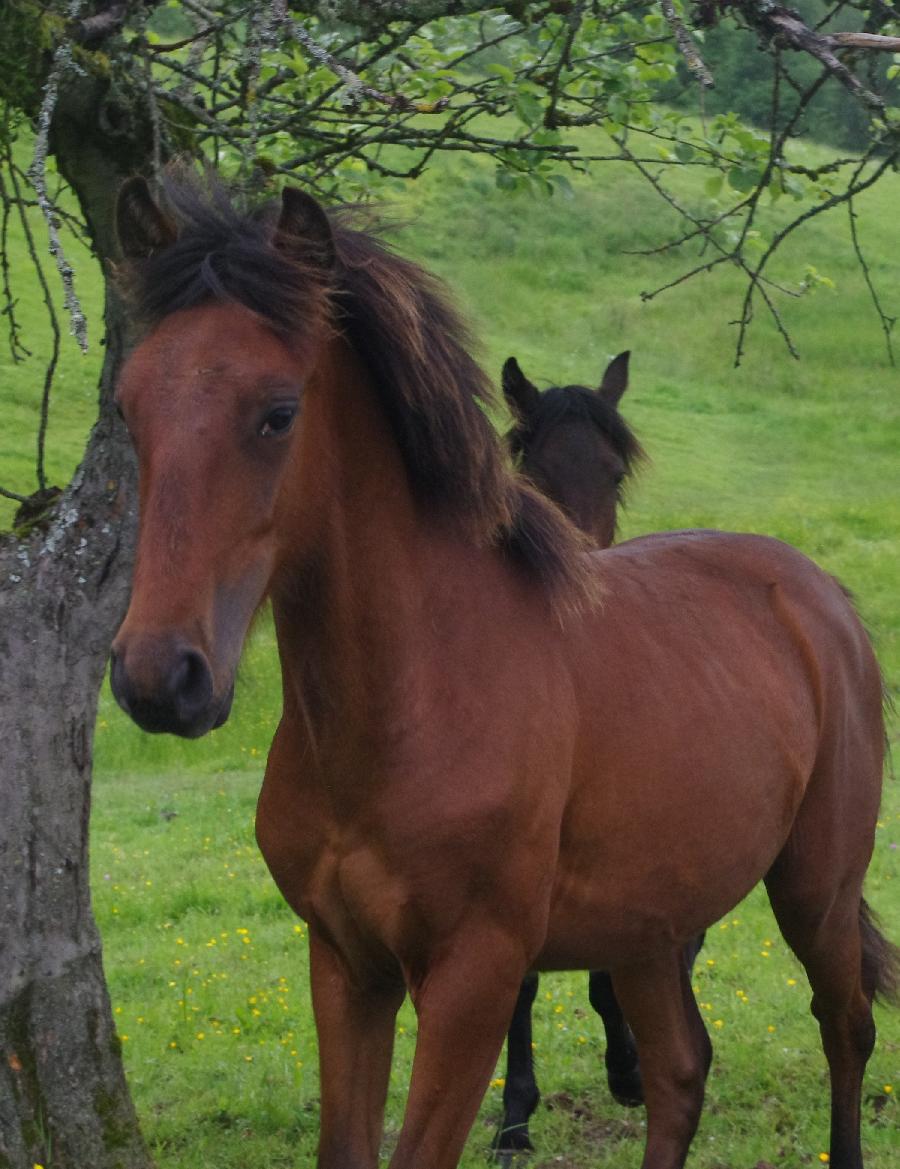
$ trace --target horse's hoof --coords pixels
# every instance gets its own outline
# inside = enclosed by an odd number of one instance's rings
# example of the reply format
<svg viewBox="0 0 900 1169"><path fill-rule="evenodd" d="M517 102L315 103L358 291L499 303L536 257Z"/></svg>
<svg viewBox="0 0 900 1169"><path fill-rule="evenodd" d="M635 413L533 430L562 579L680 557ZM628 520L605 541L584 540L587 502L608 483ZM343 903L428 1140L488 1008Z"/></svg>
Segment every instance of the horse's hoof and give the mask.
<svg viewBox="0 0 900 1169"><path fill-rule="evenodd" d="M610 1092L617 1103L626 1107L638 1107L644 1103L643 1089L639 1067L635 1067L625 1072L608 1072L608 1081Z"/></svg>
<svg viewBox="0 0 900 1169"><path fill-rule="evenodd" d="M503 1169L512 1169L518 1163L518 1158L533 1152L534 1148L530 1140L527 1127L520 1125L500 1130L496 1136L491 1151L491 1159Z"/></svg>

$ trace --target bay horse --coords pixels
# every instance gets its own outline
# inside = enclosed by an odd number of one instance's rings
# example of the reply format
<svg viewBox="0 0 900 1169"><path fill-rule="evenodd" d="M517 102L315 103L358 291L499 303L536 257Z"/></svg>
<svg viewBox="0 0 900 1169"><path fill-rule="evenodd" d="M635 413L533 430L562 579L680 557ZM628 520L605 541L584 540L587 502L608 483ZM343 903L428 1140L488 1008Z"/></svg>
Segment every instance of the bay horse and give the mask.
<svg viewBox="0 0 900 1169"><path fill-rule="evenodd" d="M547 497L556 503L597 548L609 547L615 538L618 510L628 478L645 455L640 443L618 408L628 387L630 352L626 350L610 360L597 387L555 384L542 392L525 375L514 356L502 367L501 387L514 422L505 439L519 471ZM493 1145L500 1161L532 1148L528 1123L540 1100L532 1049L532 1011L539 985L539 974L531 971L522 982L507 1036L507 1061L503 1095L503 1113ZM589 973L588 1000L603 1022L606 1041L605 1062L610 1093L619 1103L634 1107L644 1102L636 1044L614 992L609 973L595 969ZM704 938L700 935L684 949L689 974Z"/></svg>
<svg viewBox="0 0 900 1169"><path fill-rule="evenodd" d="M271 213L239 214L225 198L173 178L163 205L137 177L119 193L120 280L144 332L121 371L116 398L136 448L140 480L140 527L130 605L112 649L111 680L117 700L143 729L198 737L227 719L241 646L255 610L270 597L283 675L283 712L268 759L256 817L257 840L281 893L309 925L310 975L322 1083L318 1169L374 1169L378 1160L397 1009L408 991L419 1019L409 1094L390 1169L453 1169L497 1060L523 976L530 970L606 968L638 1044L647 1112L644 1169L681 1169L701 1112L710 1049L681 949L764 879L782 932L807 969L832 1080L832 1167L860 1169L860 1083L874 1040L871 998L890 989L897 962L861 898L880 798L883 739L880 674L866 634L841 588L799 552L768 538L705 531L651 536L591 554L557 508L510 474L482 405L490 391L457 317L431 277L292 188Z"/></svg>

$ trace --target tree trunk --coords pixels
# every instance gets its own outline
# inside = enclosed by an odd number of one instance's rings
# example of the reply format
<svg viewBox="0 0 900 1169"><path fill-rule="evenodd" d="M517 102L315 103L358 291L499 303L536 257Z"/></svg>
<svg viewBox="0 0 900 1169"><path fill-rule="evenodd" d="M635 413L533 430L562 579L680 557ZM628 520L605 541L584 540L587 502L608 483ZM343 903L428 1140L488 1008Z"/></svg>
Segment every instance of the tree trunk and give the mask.
<svg viewBox="0 0 900 1169"><path fill-rule="evenodd" d="M110 643L126 606L135 524L135 471L126 437L111 408L110 393L124 347L122 308L113 291L106 299L106 360L100 386L100 413L81 466L50 517L29 532L0 538L0 989L0 1169L148 1169L151 1165L129 1097L104 977L99 934L92 915L88 863L88 829L93 738L98 696ZM147 127L107 81L73 73L54 114L53 141L58 167L78 196L101 262L114 255L113 205L122 178L146 167L152 146Z"/></svg>

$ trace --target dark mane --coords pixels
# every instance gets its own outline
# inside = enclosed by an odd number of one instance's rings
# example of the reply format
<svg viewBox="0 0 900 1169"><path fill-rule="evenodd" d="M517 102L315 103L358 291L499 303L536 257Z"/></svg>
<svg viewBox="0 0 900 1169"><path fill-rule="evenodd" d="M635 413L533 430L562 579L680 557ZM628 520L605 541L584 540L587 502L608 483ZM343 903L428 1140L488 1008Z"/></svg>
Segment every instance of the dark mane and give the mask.
<svg viewBox="0 0 900 1169"><path fill-rule="evenodd" d="M555 508L508 471L497 435L485 412L493 399L489 379L470 354L471 337L440 282L415 264L396 255L370 232L354 228L349 211L331 212L337 260L330 276L301 247L281 250L272 243L276 210L271 206L242 214L219 185L199 183L176 173L164 183L165 204L178 229L175 241L148 259L126 263L119 279L139 319L150 328L171 313L215 300L236 301L262 316L279 335L299 340L330 323L353 346L372 376L374 387L394 433L415 498L434 512L463 525L477 542L497 545L566 601L577 603L591 588L580 536Z"/></svg>
<svg viewBox="0 0 900 1169"><path fill-rule="evenodd" d="M616 454L623 460L627 472L631 473L646 456L641 444L616 407L594 390L577 384L561 387L551 387L540 394L539 402L525 422L520 422L507 433L507 440L511 453L517 458L542 437L546 432L567 421L574 421L594 426L609 442Z"/></svg>
<svg viewBox="0 0 900 1169"><path fill-rule="evenodd" d="M272 245L276 209L271 204L246 213L239 211L224 188L213 180L204 183L175 167L162 179L163 204L178 234L174 242L145 259L128 261L117 269L118 281L140 325L150 329L172 313L213 301L236 301L264 318L280 336L296 338L313 330L320 322L326 308L328 284L313 255L305 262L301 252L289 253Z"/></svg>

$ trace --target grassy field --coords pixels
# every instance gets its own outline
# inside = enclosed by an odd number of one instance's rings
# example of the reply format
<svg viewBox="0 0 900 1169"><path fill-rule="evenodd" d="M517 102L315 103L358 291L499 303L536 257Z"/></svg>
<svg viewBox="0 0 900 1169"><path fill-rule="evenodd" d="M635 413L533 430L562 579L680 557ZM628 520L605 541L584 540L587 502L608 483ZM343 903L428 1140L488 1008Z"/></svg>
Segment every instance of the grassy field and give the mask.
<svg viewBox="0 0 900 1169"><path fill-rule="evenodd" d="M838 214L821 218L784 256L781 276L799 278L810 261L837 285L786 306L803 361L792 361L769 323L759 318L744 366L732 370L734 327L742 289L739 273L721 270L643 305L637 293L671 280L678 270L673 258L625 256L623 250L659 244L673 226L651 192L612 168L575 185L574 197L546 202L495 192L489 168L466 159L442 166L397 201L398 245L450 280L485 341L485 360L494 372L511 352L537 382L598 380L609 356L627 347L633 351L632 386L622 405L653 459L631 490L622 535L696 524L768 532L800 546L852 588L873 634L892 691L900 681L900 418L897 371L887 365L879 328L848 250L846 224ZM317 1133L317 1082L303 928L284 907L255 849L252 826L260 773L280 703L271 629L263 621L244 660L233 720L206 740L190 744L145 736L124 720L105 693L99 720L92 848L96 912L104 935L107 970L129 1076L146 1134L162 1169L309 1165ZM717 1052L691 1164L700 1169L819 1165L827 1140L827 1080L803 973L779 937L765 899L757 892L710 932L694 983ZM536 1117L534 1169L638 1166L644 1116L615 1106L604 1087L599 1026L588 1008L583 975L544 978L536 1016L536 1051L544 1101ZM879 1011L880 1039L865 1079L864 1131L868 1169L895 1169L900 1118L900 1012ZM872 243L873 274L896 311L900 295L892 260L900 247L899 180L893 177L859 201L862 234ZM900 941L900 784L889 777L867 893ZM88 414L91 371L70 355L51 439L57 474L70 470ZM397 1133L414 1042L415 1020L407 1007L400 1019L386 1145ZM14 369L0 368L11 390L17 436L7 432L0 482L8 483L11 454L27 448L28 369ZM498 1115L502 1072L499 1067L466 1151L466 1167L481 1165Z"/></svg>

